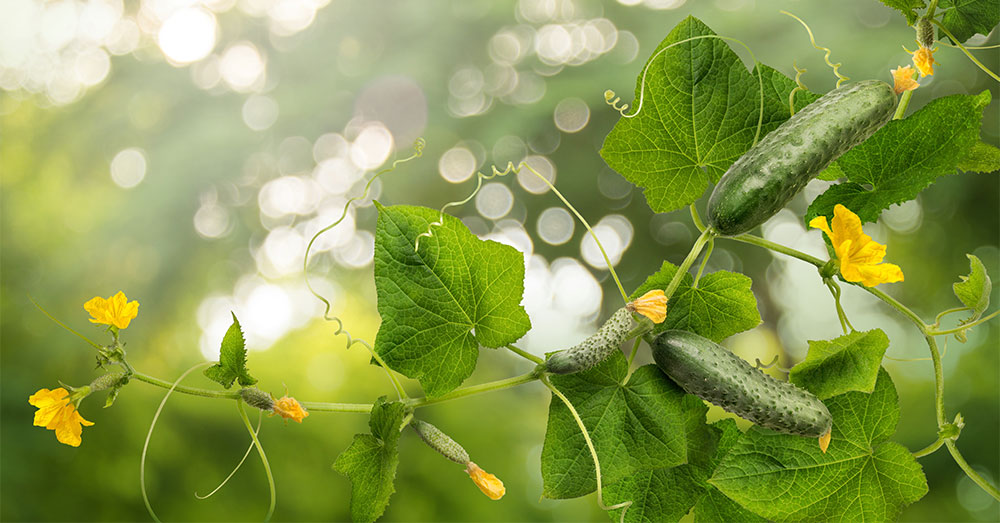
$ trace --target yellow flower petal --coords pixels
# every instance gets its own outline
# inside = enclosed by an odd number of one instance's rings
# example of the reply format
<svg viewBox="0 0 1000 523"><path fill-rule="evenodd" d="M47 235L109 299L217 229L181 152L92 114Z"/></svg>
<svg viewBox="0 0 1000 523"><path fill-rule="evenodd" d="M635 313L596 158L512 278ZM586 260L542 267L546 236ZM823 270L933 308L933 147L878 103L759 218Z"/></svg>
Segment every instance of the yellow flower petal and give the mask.
<svg viewBox="0 0 1000 523"><path fill-rule="evenodd" d="M306 417L308 417L309 414L295 398L286 395L275 401L273 408L273 413L277 414L286 419L291 419L299 423Z"/></svg>
<svg viewBox="0 0 1000 523"><path fill-rule="evenodd" d="M631 311L636 312L648 318L657 324L662 323L666 319L667 299L663 290L655 289L646 293L634 301L629 303L628 306Z"/></svg>
<svg viewBox="0 0 1000 523"><path fill-rule="evenodd" d="M49 430L54 430L58 441L71 446L78 447L81 443L82 426L91 426L95 424L83 418L69 399L69 394L63 387L53 390L41 389L29 397L29 403L39 409L35 414L34 421L34 426L43 426Z"/></svg>
<svg viewBox="0 0 1000 523"><path fill-rule="evenodd" d="M904 93L902 92L913 90L919 87L919 83L914 80L913 76L916 71L911 66L902 66L891 70L894 82L894 90L897 95Z"/></svg>
<svg viewBox="0 0 1000 523"><path fill-rule="evenodd" d="M137 301L128 302L124 293L120 291L117 294L107 299L98 296L87 301L84 305L85 310L92 315L91 323L93 323L113 325L119 329L124 329L128 327L131 320L137 316L139 304Z"/></svg>
<svg viewBox="0 0 1000 523"><path fill-rule="evenodd" d="M473 481L483 493L493 500L499 500L505 495L505 488L503 482L493 475L485 471L473 462L468 462L466 471L470 476Z"/></svg>
<svg viewBox="0 0 1000 523"><path fill-rule="evenodd" d="M863 232L860 218L844 206L839 204L835 206L831 229L827 226L825 217L817 217L810 221L810 226L822 229L829 238L839 261L840 271L845 280L853 282L860 282L864 285L870 287L883 283L903 281L903 274L898 266L891 264L883 264L882 261L886 253L886 246L873 241L871 237Z"/></svg>
<svg viewBox="0 0 1000 523"><path fill-rule="evenodd" d="M920 73L921 77L934 75L933 66L936 63L932 55L938 50L920 46L918 50L912 53L912 60L917 69Z"/></svg>

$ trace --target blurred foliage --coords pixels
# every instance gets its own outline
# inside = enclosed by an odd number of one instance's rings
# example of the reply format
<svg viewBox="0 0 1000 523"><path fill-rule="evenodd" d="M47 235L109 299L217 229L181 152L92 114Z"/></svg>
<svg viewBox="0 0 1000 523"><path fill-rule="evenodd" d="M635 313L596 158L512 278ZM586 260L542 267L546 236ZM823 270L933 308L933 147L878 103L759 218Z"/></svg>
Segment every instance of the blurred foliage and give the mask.
<svg viewBox="0 0 1000 523"><path fill-rule="evenodd" d="M436 207L469 194L471 183L450 185L436 174L436 160L460 139L492 144L504 135L559 145L549 156L558 169L557 184L574 205L593 220L613 210L630 218L636 238L617 269L627 289L635 288L665 260L679 264L694 237L686 212L655 217L635 189L622 198L609 198L596 188L620 181L596 153L619 115L603 104L604 89L630 94L641 63L670 27L691 13L718 32L747 42L760 60L791 76L793 62L809 71L802 79L814 93L831 89L836 81L795 21L778 13L783 8L805 19L852 79L888 78L888 69L909 61L900 44L912 45L914 34L899 15L875 1L818 2L689 1L670 11L587 0L574 1L579 17L604 16L639 40L638 58L626 62L616 51L545 78L546 92L536 104L513 106L497 102L483 115L455 119L447 111L448 81L459 64L488 65L487 42L501 28L518 24L515 3L479 1L337 1L319 11L310 28L288 38L269 37L265 22L234 10L218 15L223 40L247 39L268 53L268 93L280 106L279 118L267 131L250 131L240 117L246 94L196 88L189 68L169 66L151 40L128 56L113 57L110 77L70 105L49 108L42 98L9 91L0 96L0 169L2 425L0 520L14 521L145 520L138 484L139 455L151 415L164 391L136 381L124 389L112 409L102 410L100 398L85 401L81 413L97 425L85 429L80 449L59 445L52 434L31 425L30 393L58 382L81 386L94 378L91 349L30 306L29 294L57 317L102 343L102 331L86 322L83 301L122 290L141 303L139 315L124 334L134 367L168 380L202 360L197 309L206 295L230 292L240 276L257 271L251 253L267 234L258 217L256 189L278 171L247 172L248 158L277 156L284 137L340 132L354 115L354 96L381 76L401 74L417 83L427 99L426 158L385 177L380 201ZM409 433L402 437L396 491L383 520L604 520L592 496L566 501L542 500L539 462L549 396L538 383L423 409L418 413L463 444L476 462L505 481L508 496L496 503L479 493L458 465L445 461ZM232 403L176 394L162 415L148 455L147 484L153 505L164 520L233 521L263 517L268 493L259 460L253 455L229 485L205 502L190 495L209 491L228 473L250 442ZM996 174L947 176L921 196L922 222L907 232L880 229L907 280L890 291L926 319L956 304L950 285L969 270L965 252L978 254L995 280L1000 279L998 180ZM368 431L365 415L315 413L299 426L265 418L261 435L277 479L277 520L347 520L350 484L330 466L355 433ZM331 325L317 319L248 357L263 390L311 401L368 402L392 390L362 347L345 352ZM995 322L972 333L965 345L951 340L945 361L947 411L963 413L967 427L958 444L973 466L1000 480L998 328ZM972 485L943 450L921 460L931 493L902 513L903 520L998 520L1000 507ZM781 302L772 293L773 257L750 246L720 241L708 270L731 269L751 275L764 320L750 357L780 353ZM900 395L902 415L897 440L912 450L935 439L931 362L887 362ZM355 335L372 341L378 325L370 267L357 270L328 268L341 288L335 308ZM942 47L934 81L915 91L910 111L942 95L999 89L956 49ZM221 238L206 241L195 232L191 222L205 191L216 191L232 203L234 229ZM129 191L112 183L108 166L117 150L141 146L149 164L145 181ZM531 367L507 353L484 350L469 384L511 376ZM590 123L578 134L559 133L551 116L559 100L579 96L590 105ZM537 214L556 199L515 190L515 211L533 234ZM891 357L925 357L918 338L889 329ZM548 258L579 257L580 227L571 242L556 247L535 241L535 252ZM1000 138L997 101L986 112L982 139L995 146ZM851 317L860 330L892 320L891 311L876 306L868 317ZM597 271L609 311L618 298L604 271ZM358 227L373 231L375 212L369 207L358 212ZM983 63L998 65L997 50L977 51ZM807 201L800 195L791 208L802 217ZM660 228L673 224L675 234L664 243ZM455 211L460 217L476 214L471 204ZM190 385L211 386L194 373Z"/></svg>

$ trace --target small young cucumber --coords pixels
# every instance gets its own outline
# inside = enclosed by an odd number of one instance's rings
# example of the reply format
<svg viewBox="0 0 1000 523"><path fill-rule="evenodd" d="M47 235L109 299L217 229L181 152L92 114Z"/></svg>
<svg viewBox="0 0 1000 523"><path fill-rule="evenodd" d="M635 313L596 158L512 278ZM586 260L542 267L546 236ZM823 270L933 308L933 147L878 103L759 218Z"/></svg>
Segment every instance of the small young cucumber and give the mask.
<svg viewBox="0 0 1000 523"><path fill-rule="evenodd" d="M723 347L710 340L686 331L668 330L659 335L654 341L652 349L655 362L659 368L686 391L759 425L779 432L806 436L819 437L829 434L832 426L832 418L826 406L815 396L789 383L777 380L765 374Z"/></svg>
<svg viewBox="0 0 1000 523"><path fill-rule="evenodd" d="M778 212L809 182L841 155L865 140L892 118L897 99L892 87L882 81L868 80L847 85L829 92L788 119L737 160L722 177L710 196L707 209L709 223L720 235L729 236L741 234L758 226Z"/></svg>
<svg viewBox="0 0 1000 523"><path fill-rule="evenodd" d="M546 371L557 374L567 374L583 371L595 366L606 358L624 342L632 326L632 313L626 305L615 312L596 333L572 348L551 355L545 362Z"/></svg>

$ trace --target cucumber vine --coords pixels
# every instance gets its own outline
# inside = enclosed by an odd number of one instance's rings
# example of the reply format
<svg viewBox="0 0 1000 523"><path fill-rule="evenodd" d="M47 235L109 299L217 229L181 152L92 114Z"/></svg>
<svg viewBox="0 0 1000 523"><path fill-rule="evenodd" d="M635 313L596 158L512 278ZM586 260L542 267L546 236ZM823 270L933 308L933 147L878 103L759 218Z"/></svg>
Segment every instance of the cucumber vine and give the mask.
<svg viewBox="0 0 1000 523"><path fill-rule="evenodd" d="M222 341L218 362L197 363L171 382L133 369L121 338L139 307L122 293L86 302L91 322L105 325L111 342L98 344L35 304L46 316L90 345L104 374L86 386L39 390L28 400L39 409L34 424L56 431L59 442L80 446L82 426L93 425L78 411L84 398L106 390L108 407L132 380L167 389L152 418L139 461L140 492L149 515L159 522L146 490L146 456L158 419L172 393L233 401L251 442L233 471L204 500L224 486L254 450L263 464L271 497L263 520L271 520L277 505L275 483L263 445L246 407L300 423L315 413L367 413L370 432L358 434L331 466L351 481L351 517L358 522L381 518L393 492L401 437L416 437L459 465L486 496L498 500L507 492L503 482L469 459L475 453L420 417L422 407L538 382L551 393L541 464L544 498L565 499L596 493L597 505L619 522L675 520L693 512L696 520L890 520L928 493L927 481L918 460L945 447L957 466L986 493L1000 501L1000 491L968 463L957 446L966 421L945 409L941 335L965 343L968 332L999 316L1000 311L988 312L992 283L980 259L969 254L970 273L953 286L961 306L942 311L930 323L877 285L902 281L905 269L881 261L893 253L861 230L890 206L911 200L945 174L1000 171L1000 149L980 140L979 130L990 92L939 98L907 116L917 78L934 74L934 29L993 79L999 80L962 42L996 25L1000 18L949 0L884 1L919 32L913 65L894 70L895 86L869 79L850 84L802 18L780 11L799 22L837 79L837 89L824 95L811 92L800 79L806 71L793 64L794 80L759 61L744 42L717 34L693 16L680 22L648 58L637 77L633 112L613 90L605 91L605 102L621 115L600 151L605 163L643 190L647 205L657 214L687 209L699 235L678 267L666 261L630 294L589 222L549 180L525 161L478 173L470 196L435 209L376 203L374 274L381 325L373 342L353 337L310 281L310 255L317 239L344 221L352 204L367 197L375 179L423 156L426 143L418 139L412 153L371 176L360 195L346 201L339 218L315 233L304 249L302 277L347 346L363 345L385 373L396 399L381 397L369 403L345 403L276 398L256 387L237 316ZM523 255L512 247L480 239L447 211L473 200L486 181L524 170L541 180L584 227L596 243L624 303L601 330L577 346L540 357L516 345L533 326L521 302L525 286ZM751 366L719 345L725 339L762 322L749 276L729 271L706 272L717 241L744 243L812 265L831 296L843 336L811 342L806 359L784 371L788 384L760 373L779 361ZM926 448L911 451L890 440L900 415L896 389L882 363L891 342L882 330L857 331L841 301L842 286L858 287L905 318L925 340L930 358L933 366L936 431ZM809 204L801 225L826 239L827 260L748 232L779 211L812 177L834 182ZM485 383L466 385L483 347L505 351L532 364L530 372ZM743 430L731 419L707 423L705 399L764 425ZM189 374L212 363L202 374L222 389L180 385ZM695 205L714 183L705 223ZM425 395L409 396L401 376L418 381ZM635 363L646 343L659 365ZM747 68L728 42L747 50L754 67ZM952 328L942 322L954 314L969 314ZM872 114L859 116L873 91ZM817 489L818 484L856 486L843 489Z"/></svg>

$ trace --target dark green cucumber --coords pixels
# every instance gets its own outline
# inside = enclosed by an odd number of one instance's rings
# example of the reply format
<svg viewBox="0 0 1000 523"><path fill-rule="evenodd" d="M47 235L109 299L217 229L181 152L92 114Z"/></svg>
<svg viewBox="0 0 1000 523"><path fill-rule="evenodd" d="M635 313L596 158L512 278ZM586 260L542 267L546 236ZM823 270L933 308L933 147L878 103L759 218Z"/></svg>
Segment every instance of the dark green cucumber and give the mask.
<svg viewBox="0 0 1000 523"><path fill-rule="evenodd" d="M788 119L737 160L722 177L710 196L707 209L709 224L720 234L726 236L738 235L757 227L779 211L810 181L840 156L866 139L891 119L895 111L896 97L892 87L881 81L869 80L849 84L829 92Z"/></svg>
<svg viewBox="0 0 1000 523"><path fill-rule="evenodd" d="M605 359L624 342L632 326L632 314L627 307L623 307L610 317L597 332L582 342L571 348L551 355L545 362L546 371L557 374L568 374L582 371L593 367Z"/></svg>
<svg viewBox="0 0 1000 523"><path fill-rule="evenodd" d="M789 383L777 380L765 374L728 350L708 339L686 331L668 330L659 335L654 341L652 348L654 360L659 368L686 391L759 425L780 432L805 436L819 437L829 432L832 425L832 417L824 404L815 396Z"/></svg>

